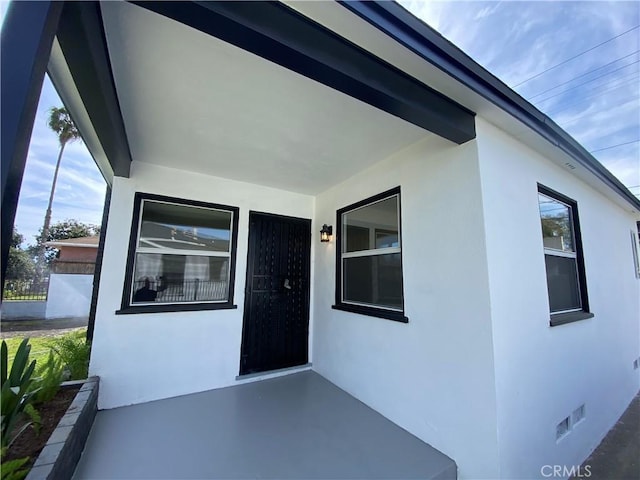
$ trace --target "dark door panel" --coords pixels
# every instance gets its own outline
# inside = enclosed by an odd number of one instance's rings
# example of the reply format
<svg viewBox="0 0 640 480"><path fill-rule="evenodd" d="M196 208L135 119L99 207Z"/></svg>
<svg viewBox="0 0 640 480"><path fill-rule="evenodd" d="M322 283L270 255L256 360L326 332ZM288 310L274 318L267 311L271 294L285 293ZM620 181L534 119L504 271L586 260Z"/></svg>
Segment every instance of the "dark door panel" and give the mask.
<svg viewBox="0 0 640 480"><path fill-rule="evenodd" d="M311 220L250 212L249 240L243 333L240 370L240 375L306 364L308 360L308 344Z"/></svg>

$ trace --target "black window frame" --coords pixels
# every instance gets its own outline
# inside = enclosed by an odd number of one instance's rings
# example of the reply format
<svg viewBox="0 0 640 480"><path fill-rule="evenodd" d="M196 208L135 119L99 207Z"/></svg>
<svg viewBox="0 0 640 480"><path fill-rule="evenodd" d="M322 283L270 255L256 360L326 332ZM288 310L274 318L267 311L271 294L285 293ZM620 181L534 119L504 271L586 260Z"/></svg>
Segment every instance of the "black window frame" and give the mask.
<svg viewBox="0 0 640 480"><path fill-rule="evenodd" d="M339 209L336 213L336 241L335 239L336 263L335 302L332 308L338 310L370 316L394 321L404 323L408 323L409 319L405 315L404 288L404 272L402 250L402 224L401 201L401 188L399 186L394 188ZM402 310L394 310L372 306L343 302L342 297L343 274L342 267L342 237L343 233L342 228L342 216L346 213L386 199L397 195L398 201L398 231L400 250L401 281L402 295Z"/></svg>
<svg viewBox="0 0 640 480"><path fill-rule="evenodd" d="M630 235L632 247L632 252L634 272L636 279L640 279L640 247L639 249L638 244L640 237L640 221L637 224L636 230L630 230Z"/></svg>
<svg viewBox="0 0 640 480"><path fill-rule="evenodd" d="M539 214L538 219L542 234L542 228L539 195L541 194L551 199L562 203L570 207L570 217L573 234L577 275L578 289L581 304L579 309L568 312L549 312L551 327L588 319L594 316L590 311L589 307L588 292L585 267L578 208L577 201L550 188L538 183L537 196ZM550 303L549 283L547 279L546 269L546 259L545 261L545 278L547 286L547 295ZM546 258L547 252L543 246L543 254Z"/></svg>
<svg viewBox="0 0 640 480"><path fill-rule="evenodd" d="M167 196L140 192L136 192L134 196L133 215L130 236L121 308L114 313L119 314L132 314L210 310L233 309L238 308L234 303L234 294L239 214L238 207ZM228 211L232 213L231 226L229 279L227 302L170 303L143 305L132 304L130 300L139 230L140 216L142 212L142 206L144 200L170 203L182 206L187 206Z"/></svg>

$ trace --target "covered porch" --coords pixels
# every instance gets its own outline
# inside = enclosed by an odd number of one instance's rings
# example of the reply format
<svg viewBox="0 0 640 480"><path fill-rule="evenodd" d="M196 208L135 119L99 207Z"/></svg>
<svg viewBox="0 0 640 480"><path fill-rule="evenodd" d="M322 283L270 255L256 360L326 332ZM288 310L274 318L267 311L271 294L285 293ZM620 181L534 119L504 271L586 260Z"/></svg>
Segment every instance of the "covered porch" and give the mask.
<svg viewBox="0 0 640 480"><path fill-rule="evenodd" d="M210 478L274 478L285 479L316 478L335 479L380 478L443 479L456 478L456 464L449 458L396 425L314 372L309 370L281 377L210 391L98 412L97 416L75 475L75 479L100 478L120 479L125 478Z"/></svg>

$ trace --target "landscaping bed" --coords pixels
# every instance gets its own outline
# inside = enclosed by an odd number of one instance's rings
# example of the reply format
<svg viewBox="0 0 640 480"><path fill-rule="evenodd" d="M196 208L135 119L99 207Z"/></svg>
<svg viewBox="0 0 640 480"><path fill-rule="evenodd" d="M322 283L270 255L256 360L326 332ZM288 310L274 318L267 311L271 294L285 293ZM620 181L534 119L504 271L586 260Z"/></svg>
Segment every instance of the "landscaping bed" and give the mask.
<svg viewBox="0 0 640 480"><path fill-rule="evenodd" d="M85 381L75 382L68 382L63 388L72 383L80 387L71 404L44 446L27 477L27 480L70 480L72 477L83 450L97 412L97 401L99 382L98 377L91 377Z"/></svg>
<svg viewBox="0 0 640 480"><path fill-rule="evenodd" d="M26 476L30 480L42 479L61 480L71 479L97 411L98 377L87 379L90 348L84 331L80 330L49 337L32 339L16 337L3 339L1 352L2 376L2 476L18 480ZM62 382L70 377L72 381Z"/></svg>
<svg viewBox="0 0 640 480"><path fill-rule="evenodd" d="M27 457L29 457L29 461L25 465L26 468L30 468L36 460L41 451L45 446L48 440L74 399L81 386L75 385L68 388L61 388L53 399L39 406L37 410L41 418L41 425L38 433L33 426L26 429L13 443L9 448L4 459L6 461ZM17 424L14 430L21 428L25 421Z"/></svg>
<svg viewBox="0 0 640 480"><path fill-rule="evenodd" d="M23 474L19 478L30 480L70 480L72 477L83 450L96 414L99 383L98 377L92 377L86 380L65 382L53 400L41 405L39 409L42 417L42 426L39 435L28 428L10 447L3 464L9 464L11 460L29 457L29 461L19 467Z"/></svg>

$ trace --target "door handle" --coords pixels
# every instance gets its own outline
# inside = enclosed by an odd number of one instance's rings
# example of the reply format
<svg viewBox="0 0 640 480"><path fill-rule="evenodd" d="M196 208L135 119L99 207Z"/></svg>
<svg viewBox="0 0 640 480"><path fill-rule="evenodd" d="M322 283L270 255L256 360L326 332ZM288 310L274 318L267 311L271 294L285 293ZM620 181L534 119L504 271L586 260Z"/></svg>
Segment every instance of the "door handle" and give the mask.
<svg viewBox="0 0 640 480"><path fill-rule="evenodd" d="M290 284L289 279L285 279L284 282L284 287L285 289L289 289L290 290L292 288Z"/></svg>

